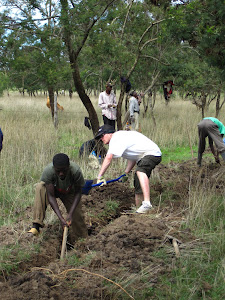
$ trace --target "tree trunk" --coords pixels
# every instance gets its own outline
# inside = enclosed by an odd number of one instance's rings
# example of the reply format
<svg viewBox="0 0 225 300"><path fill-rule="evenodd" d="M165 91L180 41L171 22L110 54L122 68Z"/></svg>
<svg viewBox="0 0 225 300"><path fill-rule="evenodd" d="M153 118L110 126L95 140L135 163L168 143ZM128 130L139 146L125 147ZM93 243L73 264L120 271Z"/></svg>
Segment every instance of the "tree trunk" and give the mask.
<svg viewBox="0 0 225 300"><path fill-rule="evenodd" d="M203 92L202 91L201 100L201 104L202 118L206 117L205 116L205 112L206 102L207 95Z"/></svg>
<svg viewBox="0 0 225 300"><path fill-rule="evenodd" d="M78 94L80 98L88 113L92 128L92 129L94 136L97 132L99 128L99 122L97 114L93 105L89 97L86 93L80 76L79 68L77 62L77 60L74 60L73 57L70 56L70 62L73 73L72 72L73 76L74 84L76 88Z"/></svg>
<svg viewBox="0 0 225 300"><path fill-rule="evenodd" d="M50 87L49 85L48 90L49 97L50 103L50 107L51 111L52 119L54 119L54 90L52 86Z"/></svg>
<svg viewBox="0 0 225 300"><path fill-rule="evenodd" d="M155 128L156 126L156 119L155 118L153 109L154 107L152 103L152 92L150 96L149 94L149 100L150 114L152 118L154 126Z"/></svg>
<svg viewBox="0 0 225 300"><path fill-rule="evenodd" d="M218 118L221 106L220 108L220 91L218 91L216 102L216 113L215 117Z"/></svg>
<svg viewBox="0 0 225 300"><path fill-rule="evenodd" d="M122 128L123 128L121 119L122 113L122 105L125 93L126 83L121 83L121 88L120 95L117 107L117 130L122 130Z"/></svg>
<svg viewBox="0 0 225 300"><path fill-rule="evenodd" d="M80 52L85 42L85 38L82 46L78 47L77 52L74 50L72 42L72 35L74 34L71 30L70 22L68 14L68 1L66 0L61 0L62 10L62 20L64 32L64 40L67 47L68 52L69 56L70 64L72 71L73 79L75 87L80 98L88 113L88 117L89 117L91 123L92 129L94 135L96 134L99 128L99 122L96 111L95 110L90 99L86 93L80 75L80 73L77 60ZM86 38L88 37L88 33L87 31L85 36Z"/></svg>
<svg viewBox="0 0 225 300"><path fill-rule="evenodd" d="M54 99L54 125L55 129L58 129L58 121L57 106L57 95L55 92Z"/></svg>

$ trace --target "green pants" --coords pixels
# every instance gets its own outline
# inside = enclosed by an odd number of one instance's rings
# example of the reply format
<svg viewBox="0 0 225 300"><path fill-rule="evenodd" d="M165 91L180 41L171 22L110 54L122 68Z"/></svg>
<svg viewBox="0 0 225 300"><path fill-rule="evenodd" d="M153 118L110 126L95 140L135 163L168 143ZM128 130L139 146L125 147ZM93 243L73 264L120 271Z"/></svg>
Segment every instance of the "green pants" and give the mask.
<svg viewBox="0 0 225 300"><path fill-rule="evenodd" d="M42 181L36 185L35 197L33 215L33 223L38 223L41 227L45 226L43 222L45 217L46 210L49 203L48 201L47 190L46 192L45 182ZM73 213L72 218L72 223L71 225L72 229L71 240L74 241L78 239L78 238L82 238L87 237L87 228L85 223L83 214L81 201L80 201ZM74 195L73 194L69 194L63 195L61 194L59 198L63 203L68 213L72 205L74 199Z"/></svg>

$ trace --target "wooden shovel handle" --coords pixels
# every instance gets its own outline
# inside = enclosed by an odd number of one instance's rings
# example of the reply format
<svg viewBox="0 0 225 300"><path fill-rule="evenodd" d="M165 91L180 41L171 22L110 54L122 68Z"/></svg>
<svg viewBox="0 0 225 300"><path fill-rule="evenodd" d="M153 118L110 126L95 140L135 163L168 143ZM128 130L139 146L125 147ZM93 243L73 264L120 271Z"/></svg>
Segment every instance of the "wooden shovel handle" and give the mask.
<svg viewBox="0 0 225 300"><path fill-rule="evenodd" d="M177 241L174 239L172 240L172 244L173 244L176 256L179 257L180 255L180 253Z"/></svg>
<svg viewBox="0 0 225 300"><path fill-rule="evenodd" d="M67 226L64 227L63 238L61 252L60 260L61 258L62 260L65 256L66 244L67 242L68 228Z"/></svg>

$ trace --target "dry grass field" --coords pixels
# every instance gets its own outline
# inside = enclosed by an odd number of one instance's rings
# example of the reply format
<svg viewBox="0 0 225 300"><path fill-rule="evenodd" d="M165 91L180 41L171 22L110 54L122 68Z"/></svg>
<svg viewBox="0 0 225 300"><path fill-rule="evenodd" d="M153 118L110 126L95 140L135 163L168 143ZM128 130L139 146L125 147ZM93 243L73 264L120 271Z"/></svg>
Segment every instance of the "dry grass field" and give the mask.
<svg viewBox="0 0 225 300"><path fill-rule="evenodd" d="M165 105L163 98L158 96L154 110L156 124L155 128L149 114L144 118L140 115L141 131L159 145L163 154L163 161L154 171L150 181L152 201L154 208L148 216L127 215L122 212L130 208L134 201L134 193L131 180L126 184L114 183L102 188L93 189L89 195L82 197L86 223L89 229L89 237L78 242L73 250L68 251L66 260L59 261L62 237L57 218L50 208L47 212L46 225L39 237L28 241L26 234L32 219L32 207L34 195L34 185L39 179L44 166L51 161L54 154L64 152L80 165L86 179L95 179L99 170L90 167L88 159L80 160L78 155L79 147L86 141L93 137L91 130L84 126L84 117L88 115L76 94L71 100L67 95L58 97L58 103L64 107L64 111L58 113L59 125L57 131L54 127L49 110L46 106L46 96L42 94L32 98L27 95L23 97L14 91L0 99L0 126L4 134L3 150L0 155L0 290L1 298L7 300L22 299L111 299L134 299L138 300L147 299L222 299L225 294L224 283L224 271L225 267L224 218L225 207L224 196L225 172L224 163L220 166L215 163L208 150L203 157L203 168L197 168L197 124L201 119L201 113L190 101L186 101L174 96L169 105ZM125 165L124 160L116 160L105 176L114 179L123 173ZM176 256L175 249L168 236L172 236L178 240L180 255ZM91 96L99 117L102 126L101 112L97 105L98 99ZM205 116L215 116L215 110L212 103ZM220 120L225 124L224 108Z"/></svg>

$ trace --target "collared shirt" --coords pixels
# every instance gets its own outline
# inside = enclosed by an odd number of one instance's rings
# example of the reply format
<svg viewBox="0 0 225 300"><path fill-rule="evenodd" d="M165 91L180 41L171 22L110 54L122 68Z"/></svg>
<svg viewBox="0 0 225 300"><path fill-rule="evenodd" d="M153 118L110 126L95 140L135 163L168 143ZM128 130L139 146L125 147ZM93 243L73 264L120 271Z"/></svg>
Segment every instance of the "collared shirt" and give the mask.
<svg viewBox="0 0 225 300"><path fill-rule="evenodd" d="M101 92L99 96L99 100L98 104L99 106L102 110L102 115L103 115L109 119L112 120L116 120L116 108L117 104L116 101L116 97L114 93L112 92L109 94L108 94L104 91L105 92ZM109 104L116 106L114 107L108 107Z"/></svg>
<svg viewBox="0 0 225 300"><path fill-rule="evenodd" d="M135 112L139 113L140 110L138 102L138 98L137 100L136 98L132 96L130 99L129 104L130 117L132 117L134 115L134 111Z"/></svg>

